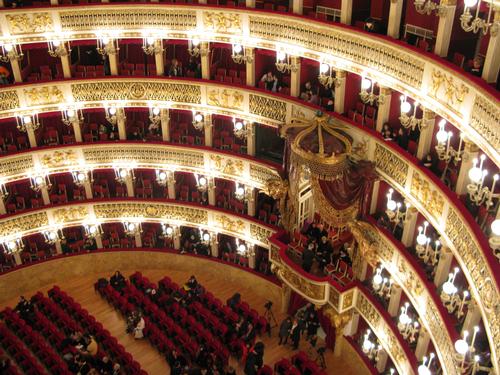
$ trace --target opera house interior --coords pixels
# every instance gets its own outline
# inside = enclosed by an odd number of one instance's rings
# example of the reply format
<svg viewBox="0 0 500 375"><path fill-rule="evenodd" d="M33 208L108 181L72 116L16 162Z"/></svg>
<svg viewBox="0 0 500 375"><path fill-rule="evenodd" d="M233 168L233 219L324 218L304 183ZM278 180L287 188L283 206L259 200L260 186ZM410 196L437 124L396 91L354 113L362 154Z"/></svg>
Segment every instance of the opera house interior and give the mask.
<svg viewBox="0 0 500 375"><path fill-rule="evenodd" d="M500 3L496 0L153 0L0 0L0 374L255 375L500 375L500 79Z"/></svg>

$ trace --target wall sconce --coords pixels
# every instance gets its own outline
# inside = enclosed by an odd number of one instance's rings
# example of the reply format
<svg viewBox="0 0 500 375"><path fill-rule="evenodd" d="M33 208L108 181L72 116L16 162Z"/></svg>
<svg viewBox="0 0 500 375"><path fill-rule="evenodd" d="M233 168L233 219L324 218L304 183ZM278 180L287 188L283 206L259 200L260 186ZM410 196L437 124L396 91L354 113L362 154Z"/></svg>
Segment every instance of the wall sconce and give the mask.
<svg viewBox="0 0 500 375"><path fill-rule="evenodd" d="M416 127L420 130L427 128L427 123L424 123L422 118L416 118L416 112L419 107L419 103L415 101L413 108L413 112L410 116L409 114L412 109L411 103L407 101L407 97L403 94L400 98L401 102L400 109L400 115L399 119L401 124L404 128L409 129L415 130Z"/></svg>
<svg viewBox="0 0 500 375"><path fill-rule="evenodd" d="M63 41L56 39L52 40L48 40L47 42L48 46L48 52L51 57L59 58L64 56L68 56L71 51L70 45L70 41Z"/></svg>
<svg viewBox="0 0 500 375"><path fill-rule="evenodd" d="M392 279L388 278L382 276L383 267L377 268L372 280L372 286L376 294L380 297L384 299L389 299L391 291L393 282Z"/></svg>
<svg viewBox="0 0 500 375"><path fill-rule="evenodd" d="M208 191L209 186L209 182L207 178L203 176L201 176L195 173L194 175L196 182L197 190L203 193Z"/></svg>
<svg viewBox="0 0 500 375"><path fill-rule="evenodd" d="M193 119L192 124L195 129L199 131L203 131L205 123L204 122L204 118L203 114L199 112L193 111Z"/></svg>
<svg viewBox="0 0 500 375"><path fill-rule="evenodd" d="M149 119L151 123L151 124L154 128L158 128L160 126L161 122L161 108L157 106L150 104L149 107Z"/></svg>
<svg viewBox="0 0 500 375"><path fill-rule="evenodd" d="M118 40L107 36L103 36L97 39L97 51L101 56L113 55L117 54L119 50L118 44Z"/></svg>
<svg viewBox="0 0 500 375"><path fill-rule="evenodd" d="M2 180L0 180L0 199L4 200L8 197L9 193L8 188L7 190L6 182Z"/></svg>
<svg viewBox="0 0 500 375"><path fill-rule="evenodd" d="M39 120L38 113L35 113L31 115L23 114L25 115L17 115L16 117L17 129L21 132L26 132L30 129L34 131L36 131L40 126Z"/></svg>
<svg viewBox="0 0 500 375"><path fill-rule="evenodd" d="M95 238L103 234L101 226L99 223L92 223L90 224L84 224L85 237L88 238Z"/></svg>
<svg viewBox="0 0 500 375"><path fill-rule="evenodd" d="M376 344L370 340L371 331L372 330L368 329L363 337L362 348L363 353L365 353L370 360L375 360L375 362L378 362L378 355L381 349L381 346Z"/></svg>
<svg viewBox="0 0 500 375"><path fill-rule="evenodd" d="M158 39L152 36L148 36L143 38L143 44L142 48L145 54L148 55L153 55L162 53L164 51L163 46L162 39Z"/></svg>
<svg viewBox="0 0 500 375"><path fill-rule="evenodd" d="M188 51L189 55L193 57L205 56L209 53L209 48L206 47L201 43L199 39L193 39L188 41Z"/></svg>
<svg viewBox="0 0 500 375"><path fill-rule="evenodd" d="M318 79L319 83L323 85L326 88L331 88L332 86L337 87L339 87L341 83L339 79L337 79L334 75L333 69L329 64L325 63L321 63L320 66Z"/></svg>
<svg viewBox="0 0 500 375"><path fill-rule="evenodd" d="M6 63L8 63L14 60L21 61L24 55L22 51L22 45L20 44L10 43L6 43L1 45L2 50L2 54L0 56L0 61Z"/></svg>
<svg viewBox="0 0 500 375"><path fill-rule="evenodd" d="M467 186L467 190L471 201L477 206L485 205L488 210L493 204L492 199L500 196L500 194L494 194L495 186L499 178L498 174L494 174L491 188L483 186L485 177L488 175L488 171L482 167L486 157L483 153L480 158L479 167L477 158L473 159L473 167L469 170L468 175L471 181Z"/></svg>
<svg viewBox="0 0 500 375"><path fill-rule="evenodd" d="M123 109L118 107L114 106L109 107L105 106L105 113L106 111L105 117L108 122L114 126L120 121L125 121L126 119Z"/></svg>
<svg viewBox="0 0 500 375"><path fill-rule="evenodd" d="M459 271L459 267L455 267L454 272L449 274L448 280L444 283L442 287L442 291L440 297L445 307L450 314L456 311L456 315L459 320L464 314L463 310L465 306L469 303L468 296L469 298L469 292L465 290L463 293L463 297L461 298L458 293L458 288L454 284L455 278Z"/></svg>
<svg viewBox="0 0 500 375"><path fill-rule="evenodd" d="M430 355L428 359L425 355L422 360L422 364L418 367L417 372L418 370L418 375L432 375L430 368L432 362L435 357L435 355L434 353L430 353Z"/></svg>
<svg viewBox="0 0 500 375"><path fill-rule="evenodd" d="M463 331L462 337L455 342L454 346L457 353L458 353L457 360L460 361L460 373L465 373L470 366L472 361L477 362L474 354L476 350L475 349L475 343L477 335L480 329L479 326L475 326L474 329L470 345L469 345L467 341L469 334L467 330ZM471 372L472 375L474 372Z"/></svg>
<svg viewBox="0 0 500 375"><path fill-rule="evenodd" d="M285 73L289 71L293 72L297 72L299 67L299 65L293 62L290 55L283 51L277 51L276 60L276 61L275 65L278 71L282 73Z"/></svg>
<svg viewBox="0 0 500 375"><path fill-rule="evenodd" d="M176 231L176 228L173 226L169 225L165 223L161 223L161 234L160 238L168 238L172 239L173 238Z"/></svg>
<svg viewBox="0 0 500 375"><path fill-rule="evenodd" d="M67 126L73 126L73 124L77 124L79 125L83 122L84 118L82 113L80 109L70 108L66 108L68 109L62 109L61 112L61 118L63 123Z"/></svg>
<svg viewBox="0 0 500 375"><path fill-rule="evenodd" d="M206 245L209 245L212 237L210 233L208 231L201 229L200 230L200 238L202 242Z"/></svg>
<svg viewBox="0 0 500 375"><path fill-rule="evenodd" d="M46 243L50 245L54 245L59 242L65 239L62 229L58 228L57 229L47 230L43 232L44 239Z"/></svg>
<svg viewBox="0 0 500 375"><path fill-rule="evenodd" d="M414 2L415 8L418 13L423 14L429 15L434 11L436 11L436 15L440 15L439 16L443 15L444 7L436 3L431 0L415 0Z"/></svg>
<svg viewBox="0 0 500 375"><path fill-rule="evenodd" d="M384 95L375 95L374 90L375 82L365 77L362 77L361 86L361 90L359 94L362 102L366 104L373 105L376 103L383 104L385 99ZM370 90L370 92L367 91Z"/></svg>
<svg viewBox="0 0 500 375"><path fill-rule="evenodd" d="M489 9L487 18L484 21L479 15L482 0L464 0L464 10L462 15L460 16L461 26L464 31L469 32L477 33L481 31L483 35L486 35L491 28L491 35L494 36L498 33L500 25L495 16L495 12L499 12L497 3L493 2L486 2ZM473 20L472 15L469 9L477 5L476 12Z"/></svg>
<svg viewBox="0 0 500 375"><path fill-rule="evenodd" d="M174 171L172 170L165 169L165 170L156 169L155 173L156 175L156 181L159 185L164 187L168 185L169 182L175 183L174 175Z"/></svg>
<svg viewBox="0 0 500 375"><path fill-rule="evenodd" d="M9 239L5 238L0 239L0 242L5 253L7 254L11 254L20 252L24 249L24 245L23 241L21 237L17 237Z"/></svg>
<svg viewBox="0 0 500 375"><path fill-rule="evenodd" d="M91 183L94 181L93 177L93 173L92 169L88 169L90 170L83 170L77 171L79 170L71 171L71 172L73 179L74 184L77 186L82 187L86 185L84 184Z"/></svg>
<svg viewBox="0 0 500 375"><path fill-rule="evenodd" d="M439 160L443 160L447 163L453 161L457 165L460 160L463 153L462 147L463 139L463 134L460 134L460 139L459 146L457 150L450 146L450 142L452 137L452 132L446 132L445 126L446 122L444 119L439 122L439 130L436 134L436 138L438 143L435 147Z"/></svg>
<svg viewBox="0 0 500 375"><path fill-rule="evenodd" d="M489 240L489 244L491 247L495 252L496 257L500 260L500 219L495 219L491 224L491 235Z"/></svg>
<svg viewBox="0 0 500 375"><path fill-rule="evenodd" d="M248 127L245 121L241 120L237 120L236 118L233 118L233 129L235 136L239 138L240 139L246 139L248 135L250 129Z"/></svg>
<svg viewBox="0 0 500 375"><path fill-rule="evenodd" d="M41 175L35 175L30 177L30 186L33 191L38 192L39 192L44 189L50 190L52 186L50 179L48 174L45 174Z"/></svg>
<svg viewBox="0 0 500 375"><path fill-rule="evenodd" d="M251 63L253 62L253 57L246 54L246 51L244 47L240 44L233 44L232 47L232 54L231 56L233 60L236 64Z"/></svg>
<svg viewBox="0 0 500 375"><path fill-rule="evenodd" d="M115 179L118 183L125 184L129 178L133 181L135 180L135 176L133 168L129 168L116 166L114 167L115 175Z"/></svg>
<svg viewBox="0 0 500 375"><path fill-rule="evenodd" d="M399 316L397 326L404 339L407 340L410 344L416 341L416 337L419 331L419 324L417 321L413 321L408 314L408 309L410 305L407 301L404 306L401 308L401 312Z"/></svg>
<svg viewBox="0 0 500 375"><path fill-rule="evenodd" d="M244 201L248 201L250 198L250 189L248 188L243 184L236 183L236 185L234 195L236 199L243 202Z"/></svg>
<svg viewBox="0 0 500 375"><path fill-rule="evenodd" d="M140 221L132 222L128 221L124 221L123 224L124 229L124 233L128 236L133 237L142 233L142 224Z"/></svg>
<svg viewBox="0 0 500 375"><path fill-rule="evenodd" d="M240 255L245 257L249 257L255 255L253 251L253 246L249 245L248 245L244 242L240 242L240 240L238 239L236 239L236 252Z"/></svg>

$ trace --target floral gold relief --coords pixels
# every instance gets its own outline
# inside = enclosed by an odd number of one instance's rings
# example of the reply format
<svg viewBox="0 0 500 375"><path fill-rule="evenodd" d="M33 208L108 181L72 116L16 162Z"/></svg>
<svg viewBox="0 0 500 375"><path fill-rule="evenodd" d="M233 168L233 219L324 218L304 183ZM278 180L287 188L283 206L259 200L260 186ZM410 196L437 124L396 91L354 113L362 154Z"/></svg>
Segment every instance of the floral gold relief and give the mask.
<svg viewBox="0 0 500 375"><path fill-rule="evenodd" d="M222 12L218 12L206 11L203 18L205 27L214 31L226 33L227 32L241 32L241 19L240 15L236 13Z"/></svg>
<svg viewBox="0 0 500 375"><path fill-rule="evenodd" d="M49 13L27 13L16 15L7 15L6 18L8 22L10 30L14 34L38 33L41 32L54 31L53 22L51 17Z"/></svg>
<svg viewBox="0 0 500 375"><path fill-rule="evenodd" d="M215 155L211 154L210 158L216 170L221 172L224 174L236 176L241 176L243 172L243 161L231 159L230 157L223 157L219 155Z"/></svg>
<svg viewBox="0 0 500 375"><path fill-rule="evenodd" d="M74 150L65 150L61 151L55 151L51 153L43 155L40 160L43 167L51 169L55 169L59 167L70 166L76 166L78 162L78 158Z"/></svg>
<svg viewBox="0 0 500 375"><path fill-rule="evenodd" d="M227 231L241 234L242 233L244 232L245 227L245 223L240 219L231 219L228 217L224 215L218 215L216 218L216 222L218 223L220 227Z"/></svg>
<svg viewBox="0 0 500 375"><path fill-rule="evenodd" d="M12 235L16 233L24 233L33 232L44 226L48 225L48 217L46 212L37 212L29 214L18 217L2 220L0 223L0 236L3 237Z"/></svg>
<svg viewBox="0 0 500 375"><path fill-rule="evenodd" d="M87 206L79 206L77 207L71 207L58 209L54 210L53 215L54 219L56 223L66 223L71 222L80 221L88 217L89 214Z"/></svg>
<svg viewBox="0 0 500 375"><path fill-rule="evenodd" d="M464 83L457 83L453 77L442 72L441 70L433 69L432 74L432 82L430 94L436 99L444 104L454 111L459 112L466 95L469 93L469 89Z"/></svg>
<svg viewBox="0 0 500 375"><path fill-rule="evenodd" d="M24 93L30 106L33 106L51 104L55 104L64 103L65 99L63 94L60 89L56 86L46 86L42 87L29 89L24 89Z"/></svg>
<svg viewBox="0 0 500 375"><path fill-rule="evenodd" d="M240 92L236 90L224 89L209 89L208 92L207 104L220 107L239 110L243 110L243 104L244 96Z"/></svg>
<svg viewBox="0 0 500 375"><path fill-rule="evenodd" d="M443 195L439 192L431 187L431 184L423 177L421 173L415 171L413 174L411 188L411 194L416 197L419 202L437 219L441 218L443 213L444 201Z"/></svg>
<svg viewBox="0 0 500 375"><path fill-rule="evenodd" d="M408 173L408 163L398 156L393 152L387 148L377 143L375 150L375 162L376 168L381 171L400 185L404 186Z"/></svg>
<svg viewBox="0 0 500 375"><path fill-rule="evenodd" d="M302 293L309 298L316 300L323 300L325 297L325 287L321 285L314 284L310 281L304 278L293 271L286 266L281 269L280 276L294 288Z"/></svg>

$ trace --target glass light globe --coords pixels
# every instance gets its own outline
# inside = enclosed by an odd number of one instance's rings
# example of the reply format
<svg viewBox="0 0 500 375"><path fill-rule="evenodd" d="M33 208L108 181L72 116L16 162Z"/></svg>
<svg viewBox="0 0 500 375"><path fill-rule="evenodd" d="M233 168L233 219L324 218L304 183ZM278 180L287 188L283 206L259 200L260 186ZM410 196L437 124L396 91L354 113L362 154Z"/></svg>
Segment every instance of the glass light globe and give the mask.
<svg viewBox="0 0 500 375"><path fill-rule="evenodd" d="M476 166L474 166L469 170L468 175L471 181L475 183L479 183L482 177L482 172L480 168Z"/></svg>
<svg viewBox="0 0 500 375"><path fill-rule="evenodd" d="M75 111L72 109L68 109L67 112L67 116L71 118L75 116Z"/></svg>
<svg viewBox="0 0 500 375"><path fill-rule="evenodd" d="M477 4L477 0L465 0L464 3L466 7L473 7Z"/></svg>
<svg viewBox="0 0 500 375"><path fill-rule="evenodd" d="M241 196L242 195L244 194L244 188L242 187L238 187L236 190L236 194Z"/></svg>
<svg viewBox="0 0 500 375"><path fill-rule="evenodd" d="M442 128L437 132L436 137L438 142L441 143L445 143L448 139L448 133L443 129L445 128Z"/></svg>
<svg viewBox="0 0 500 375"><path fill-rule="evenodd" d="M242 254L246 252L246 246L244 244L240 244L238 247L238 252Z"/></svg>
<svg viewBox="0 0 500 375"><path fill-rule="evenodd" d="M102 39L102 43L105 45L109 44L110 42L110 38L108 37L103 37Z"/></svg>
<svg viewBox="0 0 500 375"><path fill-rule="evenodd" d="M110 109L109 107L109 114L112 116L116 114L117 110L115 107L111 107Z"/></svg>
<svg viewBox="0 0 500 375"><path fill-rule="evenodd" d="M418 375L431 375L431 373L428 367L424 365L420 365L418 368Z"/></svg>
<svg viewBox="0 0 500 375"><path fill-rule="evenodd" d="M56 239L56 234L53 232L49 232L49 239L54 240Z"/></svg>
<svg viewBox="0 0 500 375"><path fill-rule="evenodd" d="M401 313L399 317L399 322L404 325L411 323L411 320L409 316L405 313Z"/></svg>
<svg viewBox="0 0 500 375"><path fill-rule="evenodd" d="M387 209L393 211L396 209L397 205L397 203L393 200L392 199L387 201Z"/></svg>
<svg viewBox="0 0 500 375"><path fill-rule="evenodd" d="M363 349L366 353L367 352L375 345L372 342L368 340L364 340L363 345Z"/></svg>
<svg viewBox="0 0 500 375"><path fill-rule="evenodd" d="M58 47L60 46L61 42L58 40L54 40L53 42L52 40L52 45L57 48Z"/></svg>
<svg viewBox="0 0 500 375"><path fill-rule="evenodd" d="M85 174L81 172L79 174L78 172L77 179L78 181L83 182L85 179Z"/></svg>
<svg viewBox="0 0 500 375"><path fill-rule="evenodd" d="M160 109L158 107L154 107L152 111L153 115L154 115L156 116L160 114Z"/></svg>
<svg viewBox="0 0 500 375"><path fill-rule="evenodd" d="M381 275L377 273L377 274L374 275L373 279L373 283L377 285L378 285L382 283L383 279Z"/></svg>
<svg viewBox="0 0 500 375"><path fill-rule="evenodd" d="M196 47L197 46L201 43L200 42L198 39L193 39L192 41L192 45Z"/></svg>
<svg viewBox="0 0 500 375"><path fill-rule="evenodd" d="M119 175L121 178L125 178L127 175L127 171L124 169L120 169L119 174Z"/></svg>
<svg viewBox="0 0 500 375"><path fill-rule="evenodd" d="M152 36L146 38L146 43L149 45L153 45L155 41L154 37L150 37Z"/></svg>
<svg viewBox="0 0 500 375"><path fill-rule="evenodd" d="M167 227L166 228L166 233L167 235L171 235L173 232L173 228L169 226Z"/></svg>
<svg viewBox="0 0 500 375"><path fill-rule="evenodd" d="M8 249L12 251L13 251L17 248L16 243L15 241L9 241L7 244Z"/></svg>
<svg viewBox="0 0 500 375"><path fill-rule="evenodd" d="M203 120L203 116L199 113L197 113L194 118L196 122L202 122Z"/></svg>
<svg viewBox="0 0 500 375"><path fill-rule="evenodd" d="M13 49L13 45L11 44L6 44L5 43L4 48L6 52L11 52Z"/></svg>
<svg viewBox="0 0 500 375"><path fill-rule="evenodd" d="M128 230L130 231L134 231L136 227L137 226L133 223L129 223L128 226Z"/></svg>
<svg viewBox="0 0 500 375"><path fill-rule="evenodd" d="M98 231L97 230L96 226L93 225L89 227L89 232L90 234L94 234Z"/></svg>
<svg viewBox="0 0 500 375"><path fill-rule="evenodd" d="M205 177L200 177L199 180L199 184L202 186L206 185L207 181Z"/></svg>
<svg viewBox="0 0 500 375"><path fill-rule="evenodd" d="M240 121L236 121L234 125L235 130L237 130L238 131L243 129L243 123Z"/></svg>
<svg viewBox="0 0 500 375"><path fill-rule="evenodd" d="M422 233L418 235L416 240L419 245L423 246L427 243L427 239L426 235L425 235Z"/></svg>
<svg viewBox="0 0 500 375"><path fill-rule="evenodd" d="M233 50L236 54L240 54L241 53L243 49L242 45L238 44L235 44L233 48Z"/></svg>
<svg viewBox="0 0 500 375"><path fill-rule="evenodd" d="M408 113L411 109L412 108L410 103L406 101L403 101L401 104L401 112L404 113Z"/></svg>
<svg viewBox="0 0 500 375"><path fill-rule="evenodd" d="M280 52L277 52L277 59L280 61L284 61L286 57L286 53L282 51L278 51Z"/></svg>
<svg viewBox="0 0 500 375"><path fill-rule="evenodd" d="M464 355L466 354L469 348L469 346L465 340L464 339L460 339L456 341L454 345L456 350L459 354Z"/></svg>
<svg viewBox="0 0 500 375"><path fill-rule="evenodd" d="M43 182L43 178L41 176L37 176L35 179L35 183L38 185L41 185Z"/></svg>
<svg viewBox="0 0 500 375"><path fill-rule="evenodd" d="M330 66L328 64L324 63L323 62L320 66L320 73L324 74L327 73L330 68Z"/></svg>
<svg viewBox="0 0 500 375"><path fill-rule="evenodd" d="M163 171L159 173L159 179L163 181L166 180L167 176L166 172Z"/></svg>
<svg viewBox="0 0 500 375"><path fill-rule="evenodd" d="M24 116L23 119L23 123L25 124L29 124L33 121L32 120L30 116Z"/></svg>
<svg viewBox="0 0 500 375"><path fill-rule="evenodd" d="M457 288L452 282L448 281L446 281L443 285L442 290L443 288L443 292L449 295L453 294L457 292Z"/></svg>
<svg viewBox="0 0 500 375"><path fill-rule="evenodd" d="M371 80L367 79L368 78L363 78L362 81L361 85L362 89L367 90L371 87L372 83Z"/></svg>
<svg viewBox="0 0 500 375"><path fill-rule="evenodd" d="M491 227L492 233L496 236L500 236L500 219L497 219L492 222Z"/></svg>
<svg viewBox="0 0 500 375"><path fill-rule="evenodd" d="M210 240L210 234L206 233L204 233L203 236L203 240L206 241L206 242Z"/></svg>

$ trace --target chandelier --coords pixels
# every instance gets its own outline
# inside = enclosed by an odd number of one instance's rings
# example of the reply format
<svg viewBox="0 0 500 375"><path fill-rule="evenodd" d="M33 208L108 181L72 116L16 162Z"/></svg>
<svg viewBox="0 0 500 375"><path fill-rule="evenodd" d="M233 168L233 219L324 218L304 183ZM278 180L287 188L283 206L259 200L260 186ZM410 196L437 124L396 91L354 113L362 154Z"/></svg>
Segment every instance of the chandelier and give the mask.
<svg viewBox="0 0 500 375"><path fill-rule="evenodd" d="M379 358L379 353L381 349L381 345L380 344L376 344L370 340L371 331L372 330L368 329L363 337L362 348L363 353L365 353L370 360L375 360L373 361L378 362Z"/></svg>
<svg viewBox="0 0 500 375"><path fill-rule="evenodd" d="M164 51L163 46L162 39L156 39L155 37L149 36L143 38L143 44L142 48L146 55L153 55L162 53Z"/></svg>
<svg viewBox="0 0 500 375"><path fill-rule="evenodd" d="M106 111L105 117L108 122L112 125L116 125L119 123L117 122L125 121L126 117L122 108L118 108L114 106L110 106L112 107L105 107L105 113Z"/></svg>
<svg viewBox="0 0 500 375"><path fill-rule="evenodd" d="M208 231L201 229L200 230L200 238L202 243L209 246L212 235L211 237L211 235Z"/></svg>
<svg viewBox="0 0 500 375"><path fill-rule="evenodd" d="M410 305L407 301L404 306L401 308L401 312L399 316L397 325L398 329L405 340L407 340L410 344L416 341L416 337L419 332L419 325L418 321L413 321L408 314L408 309Z"/></svg>
<svg viewBox="0 0 500 375"><path fill-rule="evenodd" d="M0 199L5 200L6 198L9 194L9 192L6 185L5 181L1 180L3 181L0 181Z"/></svg>
<svg viewBox="0 0 500 375"><path fill-rule="evenodd" d="M165 223L161 223L161 233L160 238L164 239L165 238L173 238L174 235L176 230L175 230L176 228L172 226Z"/></svg>
<svg viewBox="0 0 500 375"><path fill-rule="evenodd" d="M18 253L22 251L24 248L24 244L21 237L14 237L16 238L8 239L4 238L0 240L2 246L5 253L10 254Z"/></svg>
<svg viewBox="0 0 500 375"><path fill-rule="evenodd" d="M253 62L253 58L251 55L247 55L246 52L245 48L240 44L233 44L232 47L232 54L231 56L233 60L236 64L251 63Z"/></svg>
<svg viewBox="0 0 500 375"><path fill-rule="evenodd" d="M82 113L81 110L73 108L68 108L66 109L62 109L61 112L61 119L63 123L67 126L73 126L71 125L76 124L80 125L83 122L84 118Z"/></svg>
<svg viewBox="0 0 500 375"><path fill-rule="evenodd" d="M65 42L57 39L53 39L55 40L49 40L47 41L48 47L48 52L51 57L59 58L62 57L67 56L70 54L71 50L70 45L70 41Z"/></svg>
<svg viewBox="0 0 500 375"><path fill-rule="evenodd" d="M331 66L329 64L325 63L321 63L319 72L318 81L326 88L331 88L332 86L337 87L339 87L341 83L340 80L333 75L333 70Z"/></svg>
<svg viewBox="0 0 500 375"><path fill-rule="evenodd" d="M431 370L430 372L430 367L434 358L435 358L435 354L434 353L430 353L429 358L425 355L422 359L422 364L418 366L417 370L418 374L419 375L432 375Z"/></svg>
<svg viewBox="0 0 500 375"><path fill-rule="evenodd" d="M165 169L165 170L156 169L155 173L156 177L156 181L159 185L164 187L168 185L169 182L175 183L174 175L174 171L172 170Z"/></svg>
<svg viewBox="0 0 500 375"><path fill-rule="evenodd" d="M204 117L201 113L193 111L193 119L192 124L195 129L199 131L203 131L204 129Z"/></svg>
<svg viewBox="0 0 500 375"><path fill-rule="evenodd" d="M450 144L453 133L451 132L447 132L445 128L446 121L444 119L439 122L439 130L436 134L436 138L438 143L435 147L436 152L439 159L445 161L447 166L452 160L456 166L460 160L464 150L462 150L463 136L463 132L460 136L460 140L458 148L455 150ZM443 172L443 176L446 174L446 168Z"/></svg>
<svg viewBox="0 0 500 375"><path fill-rule="evenodd" d="M384 95L375 95L374 90L375 82L373 82L369 79L363 76L361 84L360 98L364 104L374 105L375 103L382 104L384 103L385 97ZM370 90L370 92L367 91Z"/></svg>
<svg viewBox="0 0 500 375"><path fill-rule="evenodd" d="M2 53L0 56L0 61L6 63L16 60L19 61L23 58L24 55L22 51L22 47L21 44L8 43L0 45L2 49Z"/></svg>
<svg viewBox="0 0 500 375"><path fill-rule="evenodd" d="M161 109L157 106L150 105L149 108L149 119L151 123L151 124L154 128L158 128L161 122Z"/></svg>
<svg viewBox="0 0 500 375"><path fill-rule="evenodd" d="M459 320L464 314L464 307L469 304L468 298L470 295L468 291L464 289L462 297L460 297L458 289L454 283L457 275L459 271L459 267L455 267L454 272L449 274L447 281L442 285L442 289L440 297L445 307L450 314L454 313Z"/></svg>
<svg viewBox="0 0 500 375"><path fill-rule="evenodd" d="M285 73L289 71L293 72L297 72L299 68L299 64L298 64L292 60L291 56L283 51L277 51L276 60L276 61L275 65L278 71L282 73Z"/></svg>
<svg viewBox="0 0 500 375"><path fill-rule="evenodd" d="M33 115L20 115L16 116L17 128L20 132L26 132L30 130L36 131L40 126L39 118L38 117L38 113L34 113Z"/></svg>
<svg viewBox="0 0 500 375"><path fill-rule="evenodd" d="M415 0L414 3L416 11L421 14L430 15L433 11L437 11L436 14L440 16L444 14L445 7L432 1L433 0Z"/></svg>
<svg viewBox="0 0 500 375"><path fill-rule="evenodd" d="M35 175L30 177L30 186L33 191L38 192L45 189L49 190L52 186L50 179L48 174L43 174L41 175Z"/></svg>
<svg viewBox="0 0 500 375"><path fill-rule="evenodd" d="M372 286L376 294L382 298L387 299L390 297L393 281L392 279L388 278L382 276L383 267L376 268L376 272L372 279Z"/></svg>
<svg viewBox="0 0 500 375"><path fill-rule="evenodd" d="M236 187L235 190L234 195L237 200L242 202L244 201L248 201L250 197L250 191L242 184L236 183Z"/></svg>
<svg viewBox="0 0 500 375"><path fill-rule="evenodd" d="M480 162L478 167L478 158L473 158L473 165L468 174L471 182L467 186L467 190L471 201L478 207L485 203L487 210L493 205L493 199L499 197L500 194L495 194L495 187L499 177L498 173L494 175L491 187L483 186L485 178L488 174L487 170L483 168L483 164L486 157L483 153L480 158Z"/></svg>
<svg viewBox="0 0 500 375"><path fill-rule="evenodd" d="M413 112L410 116L409 114L412 109L411 103L407 101L407 97L403 94L400 98L401 102L400 109L400 115L399 119L401 124L404 128L409 129L415 130L417 128L420 130L427 128L427 123L424 122L422 118L418 119L416 116L416 112L419 107L419 103L415 101L413 108Z"/></svg>
<svg viewBox="0 0 500 375"><path fill-rule="evenodd" d="M500 24L497 14L500 10L493 0L487 1L488 5L488 14L486 19L481 18L479 13L480 11L482 0L464 0L464 10L462 15L460 16L461 26L464 31L469 32L478 33L480 30L484 36L491 30L491 35L496 36L499 30ZM469 9L477 5L476 11L474 17L474 19Z"/></svg>
<svg viewBox="0 0 500 375"><path fill-rule="evenodd" d="M111 55L115 55L119 50L118 44L118 40L112 38L107 36L103 36L103 37L97 39L97 48L96 48L98 53L103 56Z"/></svg>

